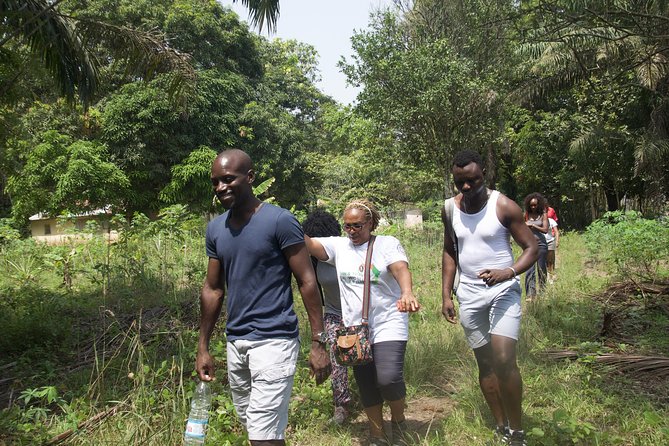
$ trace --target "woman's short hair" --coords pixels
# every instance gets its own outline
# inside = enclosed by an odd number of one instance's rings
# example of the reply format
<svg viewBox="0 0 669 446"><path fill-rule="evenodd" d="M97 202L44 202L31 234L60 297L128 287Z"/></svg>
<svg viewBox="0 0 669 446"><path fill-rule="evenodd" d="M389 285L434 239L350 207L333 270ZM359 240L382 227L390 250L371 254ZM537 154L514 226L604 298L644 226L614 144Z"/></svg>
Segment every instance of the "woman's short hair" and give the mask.
<svg viewBox="0 0 669 446"><path fill-rule="evenodd" d="M335 216L326 211L321 210L317 210L308 214L302 225L305 234L310 237L318 237L341 236L341 227Z"/></svg>
<svg viewBox="0 0 669 446"><path fill-rule="evenodd" d="M362 211L366 214L368 219L371 220L371 231L374 231L378 226L380 219L380 214L375 205L370 201L366 199L358 199L352 201L348 203L343 212L345 212L351 209L357 209Z"/></svg>

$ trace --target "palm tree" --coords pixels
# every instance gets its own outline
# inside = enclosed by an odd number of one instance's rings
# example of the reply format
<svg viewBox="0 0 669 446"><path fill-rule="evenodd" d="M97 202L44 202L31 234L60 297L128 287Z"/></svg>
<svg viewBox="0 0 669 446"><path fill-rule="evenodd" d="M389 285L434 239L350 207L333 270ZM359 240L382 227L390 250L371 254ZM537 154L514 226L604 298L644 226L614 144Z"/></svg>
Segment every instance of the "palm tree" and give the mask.
<svg viewBox="0 0 669 446"><path fill-rule="evenodd" d="M171 47L159 33L146 32L93 20L83 20L61 13L57 7L64 0L0 0L0 62L15 73L2 80L0 92L5 91L12 80L20 75L22 68L15 60L16 44L25 44L34 57L38 58L53 76L60 88L61 94L71 101L78 96L85 108L90 104L99 84L99 62L94 55L93 49L101 43L110 50L112 58L126 62L129 73L141 78L148 79L160 72L169 72L173 74L170 91L178 97L185 93L195 75L189 56Z"/></svg>
<svg viewBox="0 0 669 446"><path fill-rule="evenodd" d="M669 109L669 1L637 2L633 0L622 0L618 2L603 2L599 0L562 0L558 2L542 0L536 10L536 17L542 26L528 32L527 44L520 48L530 61L530 72L535 77L522 88L523 95L540 97L553 91L567 88L605 76L615 82L621 82L628 77L634 79L637 87L646 91L652 99L648 103L650 109L649 120L644 133L635 142L635 169L637 173L646 172L646 177L657 183L658 189L665 187L667 160L669 156L669 121L666 117ZM599 128L592 128L581 134L572 144L572 149L587 148L589 143L602 136Z"/></svg>

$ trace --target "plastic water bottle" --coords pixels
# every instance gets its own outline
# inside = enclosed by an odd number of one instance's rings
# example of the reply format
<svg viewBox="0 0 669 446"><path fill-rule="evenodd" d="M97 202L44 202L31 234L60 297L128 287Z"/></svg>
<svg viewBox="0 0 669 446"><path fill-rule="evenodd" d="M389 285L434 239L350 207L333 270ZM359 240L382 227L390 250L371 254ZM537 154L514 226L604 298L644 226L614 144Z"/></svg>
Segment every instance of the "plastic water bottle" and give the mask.
<svg viewBox="0 0 669 446"><path fill-rule="evenodd" d="M212 396L210 382L200 381L197 385L191 401L191 407L186 427L184 438L184 446L199 445L204 445L206 430L207 429Z"/></svg>

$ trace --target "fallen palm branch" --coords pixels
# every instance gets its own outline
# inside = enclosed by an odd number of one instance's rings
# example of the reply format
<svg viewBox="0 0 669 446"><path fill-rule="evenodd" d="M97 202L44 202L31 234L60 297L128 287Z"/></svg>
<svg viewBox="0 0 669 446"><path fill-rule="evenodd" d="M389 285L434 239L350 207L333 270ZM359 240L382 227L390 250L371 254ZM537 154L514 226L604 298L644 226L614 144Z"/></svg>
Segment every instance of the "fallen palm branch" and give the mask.
<svg viewBox="0 0 669 446"><path fill-rule="evenodd" d="M669 358L665 357L655 356L627 355L612 354L603 354L595 357L597 362L608 366L617 371L624 373L629 372L650 374L658 378L669 376Z"/></svg>
<svg viewBox="0 0 669 446"><path fill-rule="evenodd" d="M587 295L605 304L627 304L631 301L637 300L632 297L639 294L647 298L650 296L654 297L669 296L669 282L665 281L649 282L637 282L629 280L624 282L618 282L610 285L603 292L596 294L589 294Z"/></svg>
<svg viewBox="0 0 669 446"><path fill-rule="evenodd" d="M116 413L118 410L121 404L119 404L99 413L92 417L78 424L76 429L69 429L54 437L53 437L44 444L48 446L55 445L64 441L79 431L91 429L100 424L101 424L104 419Z"/></svg>
<svg viewBox="0 0 669 446"><path fill-rule="evenodd" d="M630 372L650 375L654 377L661 378L669 376L669 358L658 356L628 355L620 354L600 354L596 355L584 353L580 353L572 350L551 350L543 353L547 358L555 360L562 360L564 359L573 360L586 357L593 358L596 363L604 365L608 368L621 373L628 373Z"/></svg>

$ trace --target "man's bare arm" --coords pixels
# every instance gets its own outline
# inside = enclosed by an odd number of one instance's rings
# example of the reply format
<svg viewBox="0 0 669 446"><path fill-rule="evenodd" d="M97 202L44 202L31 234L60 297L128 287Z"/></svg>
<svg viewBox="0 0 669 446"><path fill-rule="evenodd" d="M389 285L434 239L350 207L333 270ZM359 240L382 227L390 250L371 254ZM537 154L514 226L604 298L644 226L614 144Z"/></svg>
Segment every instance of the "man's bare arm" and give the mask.
<svg viewBox="0 0 669 446"><path fill-rule="evenodd" d="M220 315L224 296L223 273L223 267L218 259L209 258L206 275L200 299L200 309L201 313L199 337L196 364L196 370L201 380L210 381L214 376L214 361L209 352L209 346L211 337L216 323Z"/></svg>
<svg viewBox="0 0 669 446"><path fill-rule="evenodd" d="M478 272L478 276L489 286L494 285L512 279L528 269L536 260L538 253L538 248L536 239L529 228L525 223L523 214L520 208L515 202L500 194L497 204L497 216L504 226L508 228L513 238L519 245L523 251L516 261L509 267L498 269L485 268Z"/></svg>
<svg viewBox="0 0 669 446"><path fill-rule="evenodd" d="M312 341L309 361L312 374L315 378L318 385L326 380L331 370L329 355L324 345L314 340L316 335L324 330L321 299L317 284L315 273L305 244L300 243L289 246L283 250L297 283L309 319Z"/></svg>
<svg viewBox="0 0 669 446"><path fill-rule="evenodd" d="M499 196L497 212L501 222L509 229L510 233L514 240L522 248L522 253L516 260L512 266L516 274L521 274L531 267L530 266L536 262L538 255L538 245L536 239L529 228L525 223L522 211L514 201L503 195Z"/></svg>
<svg viewBox="0 0 669 446"><path fill-rule="evenodd" d="M452 298L453 288L455 276L457 270L456 255L453 241L450 236L450 232L447 227L445 211L442 207L442 220L444 227L444 240L442 258L442 313L448 322L452 323L456 323L456 314L454 304Z"/></svg>

